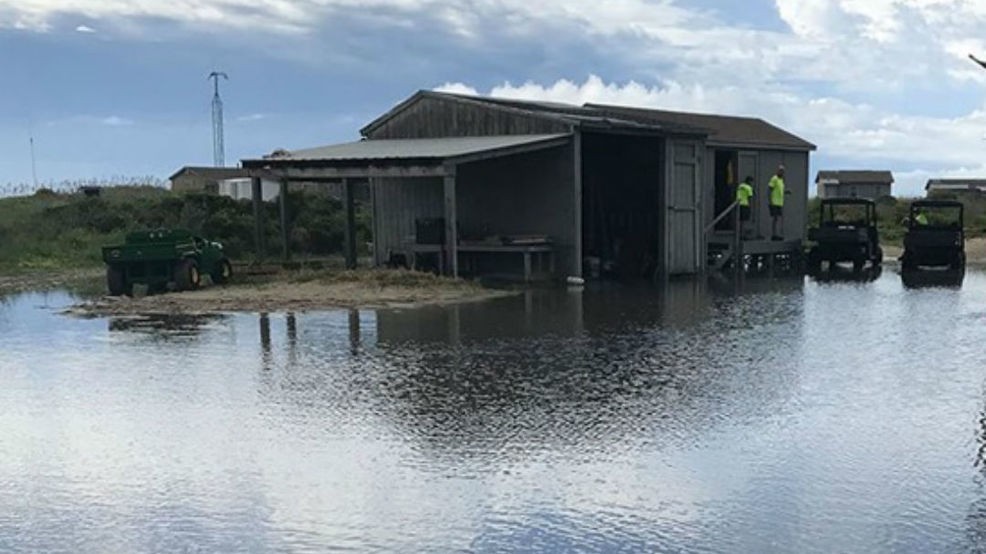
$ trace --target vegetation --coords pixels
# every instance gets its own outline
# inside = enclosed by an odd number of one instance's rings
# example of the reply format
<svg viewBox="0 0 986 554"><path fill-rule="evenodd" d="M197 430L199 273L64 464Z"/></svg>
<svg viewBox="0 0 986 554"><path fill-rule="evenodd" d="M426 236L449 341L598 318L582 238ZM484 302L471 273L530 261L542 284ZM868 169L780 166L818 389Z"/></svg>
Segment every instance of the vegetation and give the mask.
<svg viewBox="0 0 986 554"><path fill-rule="evenodd" d="M98 196L88 196L81 192L56 192L50 189L41 189L29 196L0 198L0 273L31 272L101 266L100 246L122 241L129 231L165 227L184 227L211 239L221 241L233 260L253 259L257 252L254 237L254 220L252 202L205 194L177 195L158 186L121 186L102 188ZM292 252L300 257L337 255L342 251L344 238L344 212L340 201L327 195L310 192L292 192L288 198L289 237ZM265 219L265 240L271 254L280 253L279 207L276 202L264 203ZM358 209L357 218L357 243L364 245L370 240L369 215Z"/></svg>
<svg viewBox="0 0 986 554"><path fill-rule="evenodd" d="M881 242L894 245L901 245L906 229L904 223L908 217L911 203L914 199L887 197L876 200L878 225ZM980 237L986 235L986 197L963 195L957 197L953 195L937 195L936 199L961 200L965 207L965 229L968 237ZM812 198L809 202L809 226L818 226L820 199Z"/></svg>

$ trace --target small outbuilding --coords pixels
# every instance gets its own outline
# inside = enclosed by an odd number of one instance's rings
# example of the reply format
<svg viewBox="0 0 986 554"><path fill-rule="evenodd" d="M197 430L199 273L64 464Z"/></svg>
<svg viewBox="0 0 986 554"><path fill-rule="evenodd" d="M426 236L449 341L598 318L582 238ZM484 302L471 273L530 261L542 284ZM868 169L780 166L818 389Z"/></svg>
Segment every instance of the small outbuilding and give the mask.
<svg viewBox="0 0 986 554"><path fill-rule="evenodd" d="M981 196L986 195L986 179L932 179L927 182L925 189L928 197L934 196L949 195L957 197L966 196Z"/></svg>
<svg viewBox="0 0 986 554"><path fill-rule="evenodd" d="M767 183L779 165L787 166L787 198L784 221L784 242L749 239L745 252L797 252L805 233L810 143L760 119L685 113L591 104L582 106L500 99L421 91L364 127L359 142L275 154L242 162L253 178L256 192L261 179L280 180L283 188L294 182L342 183L351 226L355 184L370 184L376 264L431 256L439 259L440 268L451 274L515 274L558 278L609 273L630 278L699 273L707 269L711 251L730 243L732 209L736 183L744 176L753 177L756 185L755 235L768 236ZM355 244L347 238L349 264L355 264Z"/></svg>
<svg viewBox="0 0 986 554"><path fill-rule="evenodd" d="M845 198L859 198L873 200L892 195L892 187L894 180L892 172L883 170L824 170L818 172L816 178L817 194L820 199Z"/></svg>

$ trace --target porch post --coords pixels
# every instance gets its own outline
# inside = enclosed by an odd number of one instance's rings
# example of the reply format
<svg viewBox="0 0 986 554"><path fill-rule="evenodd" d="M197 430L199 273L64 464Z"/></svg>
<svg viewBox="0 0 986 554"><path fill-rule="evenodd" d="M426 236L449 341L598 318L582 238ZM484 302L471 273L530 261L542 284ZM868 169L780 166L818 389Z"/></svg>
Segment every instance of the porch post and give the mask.
<svg viewBox="0 0 986 554"><path fill-rule="evenodd" d="M289 261L291 256L290 251L288 221L288 210L287 206L289 187L289 181L281 179L280 184L279 201L280 229L282 248L282 257L284 261Z"/></svg>
<svg viewBox="0 0 986 554"><path fill-rule="evenodd" d="M456 189L456 166L449 164L446 168L446 174L444 178L444 190L446 250L448 258L448 266L452 276L456 278L459 276L458 267L457 245L458 243L457 231L458 227L457 222Z"/></svg>
<svg viewBox="0 0 986 554"><path fill-rule="evenodd" d="M345 214L345 224L344 243L346 262L346 268L351 270L357 267L356 237L355 218L355 209L354 186L350 178L343 178L343 185L344 206Z"/></svg>
<svg viewBox="0 0 986 554"><path fill-rule="evenodd" d="M573 138L574 174L573 178L574 188L574 242L575 248L574 252L575 258L570 276L583 277L583 209L582 140L582 131L576 131Z"/></svg>
<svg viewBox="0 0 986 554"><path fill-rule="evenodd" d="M252 194L252 201L254 220L254 239L255 257L258 262L263 261L265 257L264 236L264 218L262 192L262 180L258 177L251 178Z"/></svg>

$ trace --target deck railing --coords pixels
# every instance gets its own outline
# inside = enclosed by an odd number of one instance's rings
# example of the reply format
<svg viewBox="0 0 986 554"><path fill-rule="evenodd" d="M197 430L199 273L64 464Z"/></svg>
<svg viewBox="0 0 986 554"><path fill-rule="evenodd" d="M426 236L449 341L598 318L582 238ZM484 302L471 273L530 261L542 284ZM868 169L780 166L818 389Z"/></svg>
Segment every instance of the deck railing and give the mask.
<svg viewBox="0 0 986 554"><path fill-rule="evenodd" d="M710 233L714 231L716 226L730 215L732 215L734 235L732 253L734 263L734 267L738 269L742 267L742 260L743 256L742 251L742 231L739 201L734 201L713 220L704 230L704 238L707 245L708 239Z"/></svg>

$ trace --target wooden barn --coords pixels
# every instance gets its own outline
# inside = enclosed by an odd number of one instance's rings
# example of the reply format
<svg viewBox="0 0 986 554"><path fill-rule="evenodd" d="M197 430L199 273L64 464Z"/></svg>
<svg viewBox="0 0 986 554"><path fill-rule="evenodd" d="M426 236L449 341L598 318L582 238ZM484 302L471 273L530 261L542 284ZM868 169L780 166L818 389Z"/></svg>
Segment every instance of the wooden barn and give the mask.
<svg viewBox="0 0 986 554"><path fill-rule="evenodd" d="M788 200L785 209L783 243L752 239L745 243L745 253L796 251L805 235L808 184L808 156L815 146L762 120L599 105L582 106L486 98L422 90L364 127L358 142L276 154L242 163L257 179L278 179L285 188L292 182L343 182L351 216L354 185L369 182L374 223L374 259L379 265L395 260L433 264L452 275L514 274L524 278L611 275L627 278L695 274L707 269L712 258L720 263L732 253L731 218L718 217L731 206L736 180L748 175L755 178L757 204L753 215L759 235L769 236L766 183L780 163L787 167ZM355 261L351 234L348 244L350 263Z"/></svg>

